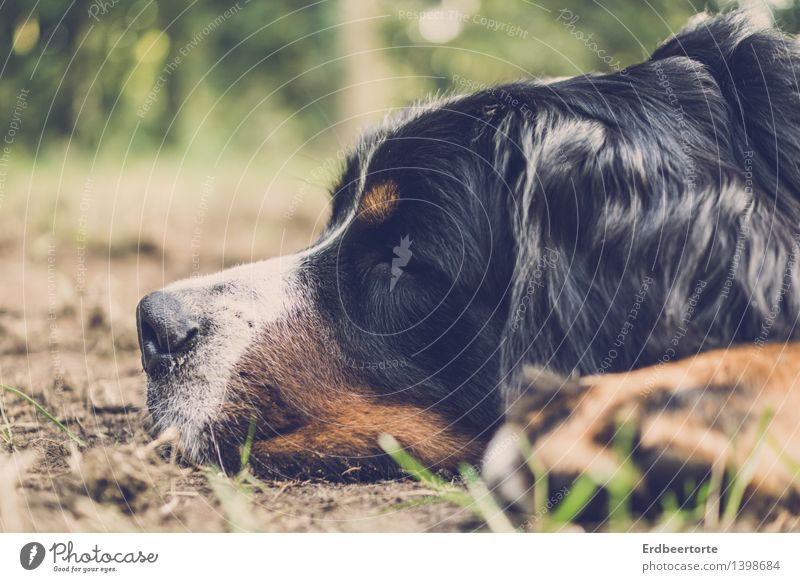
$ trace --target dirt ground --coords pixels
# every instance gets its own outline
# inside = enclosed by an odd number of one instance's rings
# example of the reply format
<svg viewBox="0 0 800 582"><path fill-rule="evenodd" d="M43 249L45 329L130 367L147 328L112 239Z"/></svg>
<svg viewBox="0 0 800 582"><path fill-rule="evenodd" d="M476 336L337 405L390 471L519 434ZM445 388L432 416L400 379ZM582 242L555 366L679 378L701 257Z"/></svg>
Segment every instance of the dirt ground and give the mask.
<svg viewBox="0 0 800 582"><path fill-rule="evenodd" d="M180 466L165 453L168 443L151 440L146 430L145 385L137 344L134 311L139 297L176 279L295 250L308 245L324 223L328 200L322 188L287 185L295 194L277 196L256 177L236 176L211 180L202 167L177 170L169 163L165 168L131 168L91 173L75 164L44 172L18 173L5 184L8 197L0 199L0 381L32 396L88 445L81 449L22 398L0 390L0 531L160 531L203 532L210 531L349 532L358 531L447 532L485 530L485 524L471 512L433 497L430 489L409 480L363 484L280 481L251 484L225 478L206 468ZM735 530L800 531L799 516L774 509L738 520ZM639 523L634 529L661 529L664 525Z"/></svg>
<svg viewBox="0 0 800 582"><path fill-rule="evenodd" d="M216 182L213 193L204 191L204 175L175 178L169 170L156 176L156 184L180 184L167 196L147 193L135 170L125 174L90 175L50 173L25 184L26 175L7 185L7 191L29 194L6 199L0 236L0 382L18 388L34 398L89 445L82 450L23 399L0 390L0 476L0 531L469 531L481 525L470 513L444 502L428 503L428 489L408 481L355 485L294 482L267 482L261 487L236 486L203 468L180 467L165 457L146 432L145 387L136 338L134 308L141 295L180 277L304 247L324 221L326 199L310 189L300 198L263 196L257 183L232 192L226 182ZM253 217L261 217L257 229Z"/></svg>
<svg viewBox="0 0 800 582"><path fill-rule="evenodd" d="M132 319L135 298L118 296L120 313L112 320L101 304L79 303L78 310L56 308L57 317L34 296L21 308L4 304L0 311L2 381L33 396L89 445L82 450L20 398L6 394L2 401L13 444L4 443L0 449L0 529L6 531L429 531L461 531L479 527L472 515L444 502L409 508L431 492L411 482L388 482L360 485L290 482L268 482L256 490L234 488L229 481L201 468L181 467L162 456L160 448L153 447L145 431L144 382ZM27 265L26 281L42 275L40 266ZM116 266L135 268L130 259L123 259ZM7 262L0 264L3 273L13 269Z"/></svg>

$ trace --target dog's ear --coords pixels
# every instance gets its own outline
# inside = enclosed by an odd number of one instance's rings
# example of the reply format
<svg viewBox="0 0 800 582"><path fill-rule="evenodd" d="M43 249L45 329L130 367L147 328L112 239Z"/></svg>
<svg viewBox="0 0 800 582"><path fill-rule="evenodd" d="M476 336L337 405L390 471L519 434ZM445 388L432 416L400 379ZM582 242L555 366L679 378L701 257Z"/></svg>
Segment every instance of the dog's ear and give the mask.
<svg viewBox="0 0 800 582"><path fill-rule="evenodd" d="M643 63L616 74L579 77L542 85L516 86L507 91L520 106L504 109L504 118L497 126L494 163L511 195L512 213L521 229L540 231L545 238L570 246L572 250L594 249L600 244L629 245L631 233L622 220L649 211L678 212L688 189L719 188L720 176L736 167L731 152L727 104L712 76L699 63L687 58L672 58L657 64ZM696 166L707 163L722 166L713 179L697 173Z"/></svg>
<svg viewBox="0 0 800 582"><path fill-rule="evenodd" d="M738 341L756 338L762 321L777 300L796 309L797 297L780 289L788 276L793 281L800 277L793 258L800 182L800 113L796 69L800 61L796 42L746 20L748 15L736 14L695 24L659 49L651 60L610 75L586 76L548 84L512 88L514 100L525 107L507 108L496 135L496 164L507 185L517 247L513 290L509 304L508 363L523 361L556 366L559 372L626 369L658 358L666 351L676 357L728 337L731 329L738 329ZM624 346L605 369L602 363L649 276L658 279L646 292L647 307L637 311L636 330L624 336ZM676 352L670 352L669 338L677 327L687 328ZM791 333L776 322L769 338L779 338ZM693 307L688 327L682 324L689 304Z"/></svg>
<svg viewBox="0 0 800 582"><path fill-rule="evenodd" d="M646 293L651 308L637 313L636 332L625 336L626 346L615 355L606 371L626 369L655 358L669 347L666 332L652 333L657 326L678 327L700 281L710 286L699 298L691 323L697 333L681 341L681 349L688 354L714 323L705 320L737 248L737 235L752 198L745 189L741 161L731 129L730 104L708 66L696 58L667 55L614 74L580 77L548 84L513 88L515 101L525 106L506 108L504 120L497 125L495 164L507 184L517 248L507 330L508 364L521 359L543 365L557 365L557 371L592 373L602 368L603 361L648 279L659 277ZM735 281L731 297L765 285ZM745 273L757 259L745 249L742 262ZM740 305L729 303L730 312L741 314Z"/></svg>
<svg viewBox="0 0 800 582"><path fill-rule="evenodd" d="M614 102L604 103L603 88L595 92L587 78L544 89L533 88L531 115L511 110L497 135L497 164L507 188L516 249L503 356L504 368L513 370L519 362L532 362L562 373L596 371L601 365L603 346L611 346L619 329L619 313L634 302L635 290L650 273L659 223L671 213L683 213L684 226L691 212L680 198L685 189L679 167L681 153L672 168L669 156L662 157L665 147L674 149L673 144L660 144L655 134L619 95L613 96ZM662 253L686 247L689 230L685 228L662 240ZM631 365L633 352L621 354L613 363L614 369ZM635 85L638 73L634 71L627 78L619 77L619 84ZM713 226L694 235L709 240ZM550 90L556 99L537 93ZM577 99L572 90L582 91ZM573 99L566 108L562 102Z"/></svg>
<svg viewBox="0 0 800 582"><path fill-rule="evenodd" d="M578 78L528 89L532 114L511 110L496 137L498 153L495 164L507 184L511 216L518 245L515 281L534 281L542 290L519 289L511 302L518 304L531 294L547 304L560 306L554 316L568 318L561 323L572 335L593 337L603 320L609 300L624 285L644 279L660 261L673 261L689 248L698 251L683 260L682 273L692 273L708 260L700 251L709 247L718 225L733 233L738 215L746 209L746 198L731 194L736 177L732 175L725 105L712 78L687 58L658 65L639 65L622 74ZM670 88L681 96L681 110L671 105L669 94L658 82L663 76L671 80ZM712 175L704 172L707 163L721 168ZM632 298L623 288L620 304ZM673 267L661 276L678 277Z"/></svg>
<svg viewBox="0 0 800 582"><path fill-rule="evenodd" d="M777 308L796 312L800 307L800 299L794 291L800 283L800 271L797 267L797 252L800 241L797 224L800 211L800 46L797 39L776 31L770 10L756 7L715 17L701 16L654 52L650 62L656 67L670 61L686 59L698 64L712 77L725 104L725 128L716 134L727 133L732 170L739 182L748 204L738 224L736 251L728 261L733 264L730 277L749 299L750 311L771 322ZM763 321L755 321L760 339L767 335L774 340L793 336L791 330L763 327Z"/></svg>

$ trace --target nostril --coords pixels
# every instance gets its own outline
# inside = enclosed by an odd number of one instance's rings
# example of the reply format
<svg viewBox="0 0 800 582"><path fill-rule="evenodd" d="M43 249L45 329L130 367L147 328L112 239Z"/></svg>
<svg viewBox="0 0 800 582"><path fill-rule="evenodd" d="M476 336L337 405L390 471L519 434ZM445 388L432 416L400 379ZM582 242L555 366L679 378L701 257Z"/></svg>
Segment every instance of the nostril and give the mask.
<svg viewBox="0 0 800 582"><path fill-rule="evenodd" d="M187 346L190 344L197 334L199 330L199 326L193 322L190 327L186 330L185 337L182 343Z"/></svg>
<svg viewBox="0 0 800 582"><path fill-rule="evenodd" d="M139 329L139 338L142 355L143 365L149 374L154 374L174 355L188 349L199 332L199 326L179 299L170 293L156 292L146 296L141 300L137 309L137 321Z"/></svg>
<svg viewBox="0 0 800 582"><path fill-rule="evenodd" d="M160 347L159 346L158 336L152 326L145 320L141 319L139 322L139 333L140 345L149 344L156 348Z"/></svg>

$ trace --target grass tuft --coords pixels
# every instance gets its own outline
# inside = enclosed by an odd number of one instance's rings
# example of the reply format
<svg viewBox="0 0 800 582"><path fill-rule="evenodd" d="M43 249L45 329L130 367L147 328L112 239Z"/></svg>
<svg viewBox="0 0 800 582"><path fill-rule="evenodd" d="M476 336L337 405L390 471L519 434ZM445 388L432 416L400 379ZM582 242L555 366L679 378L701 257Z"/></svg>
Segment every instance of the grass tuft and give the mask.
<svg viewBox="0 0 800 582"><path fill-rule="evenodd" d="M498 533L513 533L517 531L495 500L486 484L482 480L473 466L467 464L463 464L460 469L460 473L477 508L479 514L493 532Z"/></svg>
<svg viewBox="0 0 800 582"><path fill-rule="evenodd" d="M230 478L217 467L209 467L206 471L207 480L214 495L219 502L223 513L230 526L230 531L249 533L259 531L259 524L253 514L253 491L237 478Z"/></svg>
<svg viewBox="0 0 800 582"><path fill-rule="evenodd" d="M87 444L44 408L41 404L31 397L18 389L4 384L0 384L0 389L9 392L18 396L30 403L38 411L43 415L55 426L78 445L85 448ZM10 439L10 427L7 432Z"/></svg>
<svg viewBox="0 0 800 582"><path fill-rule="evenodd" d="M13 448L14 445L11 424L5 409L3 405L3 399L0 399L0 418L5 426L4 428L0 428L0 438L7 444Z"/></svg>
<svg viewBox="0 0 800 582"><path fill-rule="evenodd" d="M473 466L466 464L461 465L460 472L467 488L467 492L455 486L434 474L410 454L402 448L395 438L387 434L382 434L379 438L379 443L382 448L398 465L405 472L415 479L431 488L436 494L426 497L424 503L432 503L434 499L451 502L471 512L484 521L491 530L497 533L512 533L516 530L497 503L488 488Z"/></svg>
<svg viewBox="0 0 800 582"><path fill-rule="evenodd" d="M629 529L632 522L633 508L633 494L637 484L641 481L641 477L632 460L635 435L635 426L630 422L626 420L618 424L612 443L612 449L621 462L615 476L605 485L609 495L609 518L610 526L613 531L621 531Z"/></svg>
<svg viewBox="0 0 800 582"><path fill-rule="evenodd" d="M758 424L755 443L749 452L740 470L732 471L733 475L729 493L723 514L723 524L726 528L731 526L734 522L742 505L742 501L747 487L754 477L760 452L766 439L768 426L774 414L770 408L762 413Z"/></svg>
<svg viewBox="0 0 800 582"><path fill-rule="evenodd" d="M247 437L241 452L240 458L242 471L248 466L256 429L256 416L254 412L250 418Z"/></svg>
<svg viewBox="0 0 800 582"><path fill-rule="evenodd" d="M247 437L240 453L240 471L232 476L227 474L218 467L214 466L206 468L205 473L210 487L214 495L219 502L223 513L230 526L230 531L245 532L260 531L259 522L254 515L254 506L255 494L260 491L265 491L270 489L250 471L249 463L256 430L256 415L252 414L250 418Z"/></svg>

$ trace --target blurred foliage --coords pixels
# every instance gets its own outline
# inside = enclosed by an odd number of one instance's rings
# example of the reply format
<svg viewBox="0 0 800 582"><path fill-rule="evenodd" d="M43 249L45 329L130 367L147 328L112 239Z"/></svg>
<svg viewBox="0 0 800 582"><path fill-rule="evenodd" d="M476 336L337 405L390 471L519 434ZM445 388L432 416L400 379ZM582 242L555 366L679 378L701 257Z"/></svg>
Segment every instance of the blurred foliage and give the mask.
<svg viewBox="0 0 800 582"><path fill-rule="evenodd" d="M41 0L37 2L10 0L0 5L0 40L3 63L0 73L0 133L11 118L21 90L27 90L23 127L15 142L30 153L58 146L89 152L129 150L141 154L202 144L214 151L229 148L232 152L270 146L263 141L278 140L281 147L305 142L353 111L354 93L342 91L350 78L373 78L356 89L382 107L394 107L433 92L454 89L454 75L480 83L507 81L530 75L571 75L592 70L610 70L597 49L625 66L641 59L699 8L720 10L716 1L703 6L686 0L651 0L642 3L625 0L436 0L283 0L226 2L219 0ZM772 5L781 24L793 32L800 22L800 8L791 0L775 0ZM574 14L571 28L564 25L561 10ZM362 11L364 16L357 30L351 22ZM269 133L276 127L284 128L280 138ZM343 137L326 133L323 141ZM352 56L359 49L370 57Z"/></svg>

